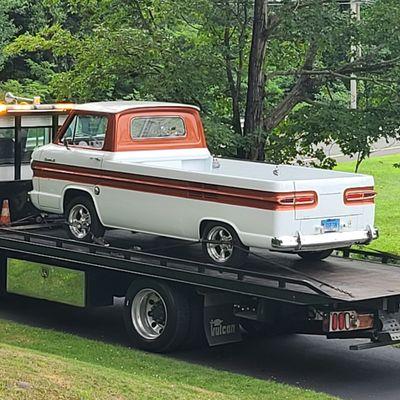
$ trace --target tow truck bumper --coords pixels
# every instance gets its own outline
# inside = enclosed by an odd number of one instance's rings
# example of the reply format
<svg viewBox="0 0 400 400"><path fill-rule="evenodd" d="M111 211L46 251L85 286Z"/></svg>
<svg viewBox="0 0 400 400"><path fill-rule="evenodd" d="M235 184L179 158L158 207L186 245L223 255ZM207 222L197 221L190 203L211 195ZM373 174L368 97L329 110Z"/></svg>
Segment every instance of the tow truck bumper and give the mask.
<svg viewBox="0 0 400 400"><path fill-rule="evenodd" d="M290 236L274 237L271 241L272 248L283 251L308 251L330 249L350 246L354 244L368 244L379 236L378 229L368 226L366 230L361 231L343 232L332 232L315 235L304 235L299 232L298 231L296 236Z"/></svg>
<svg viewBox="0 0 400 400"><path fill-rule="evenodd" d="M348 311L334 311L325 314L323 321L323 329L328 339L370 339L370 342L354 344L350 346L350 350L361 350L390 345L400 344L400 312L391 313L387 311L380 310L379 312L375 313L358 312L353 310Z"/></svg>
<svg viewBox="0 0 400 400"><path fill-rule="evenodd" d="M362 350L391 345L395 345L400 344L400 312L392 313L380 312L379 319L382 325L381 331L374 332L370 342L365 343L357 344L350 346L350 350Z"/></svg>

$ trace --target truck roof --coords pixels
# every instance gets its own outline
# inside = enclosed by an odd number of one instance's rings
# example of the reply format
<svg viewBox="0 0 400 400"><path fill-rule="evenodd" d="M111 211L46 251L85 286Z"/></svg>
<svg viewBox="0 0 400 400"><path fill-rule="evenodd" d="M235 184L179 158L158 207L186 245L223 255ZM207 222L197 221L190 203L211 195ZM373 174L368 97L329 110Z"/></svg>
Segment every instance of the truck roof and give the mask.
<svg viewBox="0 0 400 400"><path fill-rule="evenodd" d="M190 105L177 103L161 102L139 101L106 101L102 102L95 102L76 105L74 108L75 110L84 111L97 112L114 113L118 113L126 111L131 109L146 108L158 108L169 107L192 108L198 110L200 109L196 106Z"/></svg>

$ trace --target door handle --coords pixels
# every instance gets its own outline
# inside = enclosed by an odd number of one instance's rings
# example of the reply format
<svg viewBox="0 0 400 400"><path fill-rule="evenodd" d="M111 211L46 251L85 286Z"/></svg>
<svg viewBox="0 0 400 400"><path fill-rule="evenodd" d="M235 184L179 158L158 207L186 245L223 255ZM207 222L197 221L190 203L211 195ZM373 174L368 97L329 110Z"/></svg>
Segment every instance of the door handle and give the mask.
<svg viewBox="0 0 400 400"><path fill-rule="evenodd" d="M101 157L90 157L90 160L96 161L100 162L102 160Z"/></svg>
<svg viewBox="0 0 400 400"><path fill-rule="evenodd" d="M50 158L46 157L45 156L44 161L49 162L55 162L55 158Z"/></svg>

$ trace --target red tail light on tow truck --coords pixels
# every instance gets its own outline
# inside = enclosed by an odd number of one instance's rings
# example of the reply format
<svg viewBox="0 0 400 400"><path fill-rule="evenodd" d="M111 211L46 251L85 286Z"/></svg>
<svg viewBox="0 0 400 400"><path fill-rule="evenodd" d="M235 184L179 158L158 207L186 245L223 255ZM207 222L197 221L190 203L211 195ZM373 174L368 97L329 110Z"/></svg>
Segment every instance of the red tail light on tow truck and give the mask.
<svg viewBox="0 0 400 400"><path fill-rule="evenodd" d="M329 313L324 320L324 331L331 333L335 333L351 331L360 330L364 330L373 328L374 324L374 314L359 314L355 311L338 311Z"/></svg>

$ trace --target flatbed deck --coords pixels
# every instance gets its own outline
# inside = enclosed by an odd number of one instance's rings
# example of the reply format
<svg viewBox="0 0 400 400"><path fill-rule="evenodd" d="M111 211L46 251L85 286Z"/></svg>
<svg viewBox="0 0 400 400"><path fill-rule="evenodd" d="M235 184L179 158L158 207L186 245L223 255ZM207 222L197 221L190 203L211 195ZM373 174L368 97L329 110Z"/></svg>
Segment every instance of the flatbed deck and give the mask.
<svg viewBox="0 0 400 400"><path fill-rule="evenodd" d="M247 264L241 268L221 267L205 263L199 244L116 230L107 232L106 239L110 247L92 244L84 244L68 240L62 228L49 229L45 228L32 231L13 228L2 228L0 232L0 249L6 256L76 268L102 268L186 283L200 287L216 289L296 304L310 305L360 302L400 296L400 268L393 265L330 256L327 260L310 263L295 255L258 251L250 255Z"/></svg>

